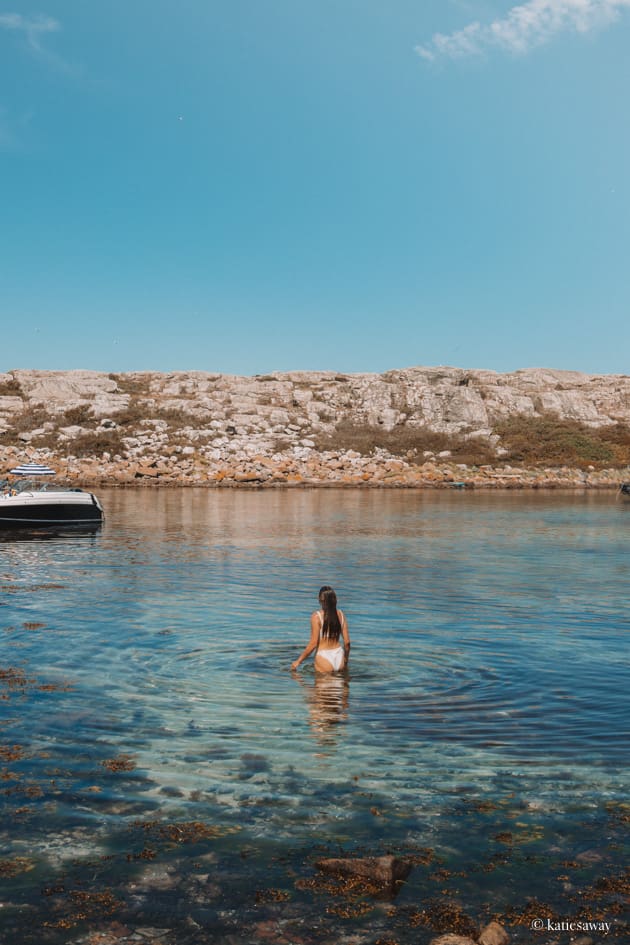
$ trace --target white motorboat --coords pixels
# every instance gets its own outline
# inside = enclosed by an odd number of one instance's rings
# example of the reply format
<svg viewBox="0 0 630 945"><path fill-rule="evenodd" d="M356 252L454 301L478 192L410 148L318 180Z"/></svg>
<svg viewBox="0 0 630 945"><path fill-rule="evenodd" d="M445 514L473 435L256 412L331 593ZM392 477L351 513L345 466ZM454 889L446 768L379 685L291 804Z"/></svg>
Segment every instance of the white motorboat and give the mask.
<svg viewBox="0 0 630 945"><path fill-rule="evenodd" d="M48 478L55 475L54 470L39 464L26 464L12 469L7 475L18 478L0 481L0 529L13 528L40 528L45 526L98 525L103 521L104 513L98 498L91 493L77 488L56 485Z"/></svg>

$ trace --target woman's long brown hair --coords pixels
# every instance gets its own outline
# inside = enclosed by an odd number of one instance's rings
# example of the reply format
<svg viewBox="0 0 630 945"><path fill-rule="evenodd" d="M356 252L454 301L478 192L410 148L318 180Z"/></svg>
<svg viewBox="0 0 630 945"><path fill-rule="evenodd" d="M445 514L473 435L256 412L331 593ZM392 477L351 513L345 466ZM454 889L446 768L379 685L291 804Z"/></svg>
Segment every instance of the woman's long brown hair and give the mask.
<svg viewBox="0 0 630 945"><path fill-rule="evenodd" d="M322 606L323 614L322 637L328 640L338 641L342 631L341 624L337 610L337 599L335 591L329 586L323 586L319 592L319 600Z"/></svg>

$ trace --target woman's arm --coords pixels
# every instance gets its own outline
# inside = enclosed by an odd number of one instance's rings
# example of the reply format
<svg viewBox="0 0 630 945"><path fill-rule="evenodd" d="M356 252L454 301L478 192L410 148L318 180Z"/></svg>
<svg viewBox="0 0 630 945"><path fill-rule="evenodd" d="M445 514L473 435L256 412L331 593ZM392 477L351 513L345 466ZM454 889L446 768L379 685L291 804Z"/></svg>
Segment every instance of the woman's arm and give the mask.
<svg viewBox="0 0 630 945"><path fill-rule="evenodd" d="M298 659L291 664L291 670L297 670L301 663L317 648L319 640L319 621L317 613L315 611L311 617L311 633L309 642Z"/></svg>
<svg viewBox="0 0 630 945"><path fill-rule="evenodd" d="M351 644L346 617L344 613L340 611L341 615L342 635L343 635L345 656L344 659L344 669L347 667L348 663Z"/></svg>

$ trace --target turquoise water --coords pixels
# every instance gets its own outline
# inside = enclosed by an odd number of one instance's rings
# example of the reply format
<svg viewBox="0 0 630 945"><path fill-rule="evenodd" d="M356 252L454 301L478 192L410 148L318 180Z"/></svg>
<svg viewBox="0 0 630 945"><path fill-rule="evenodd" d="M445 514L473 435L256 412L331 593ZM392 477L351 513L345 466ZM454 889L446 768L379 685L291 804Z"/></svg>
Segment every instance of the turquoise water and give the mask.
<svg viewBox="0 0 630 945"><path fill-rule="evenodd" d="M421 904L443 896L475 920L525 909L532 898L546 903L560 916L577 914L579 893L619 873L627 852L628 730L628 611L630 507L609 494L503 494L334 491L218 492L199 490L129 492L101 490L107 524L95 535L0 542L0 669L11 670L0 687L0 797L3 808L0 855L5 893L0 918L14 941L70 942L105 920L168 927L182 926L177 941L252 940L257 921L287 921L286 940L338 941L341 933L420 943L435 933L415 919ZM305 889L300 880L312 878L314 852L350 854L396 852L417 857L411 879L388 908L371 900L344 918L330 893ZM308 639L308 620L322 583L333 584L348 618L353 645L349 676L318 678L309 663L294 677L288 669ZM114 890L117 905L102 915L93 903L78 910L78 888ZM214 875L214 898L191 894L191 882ZM193 839L166 826L204 824L206 833ZM620 921L615 895L596 904ZM168 864L171 885L150 883Z"/></svg>

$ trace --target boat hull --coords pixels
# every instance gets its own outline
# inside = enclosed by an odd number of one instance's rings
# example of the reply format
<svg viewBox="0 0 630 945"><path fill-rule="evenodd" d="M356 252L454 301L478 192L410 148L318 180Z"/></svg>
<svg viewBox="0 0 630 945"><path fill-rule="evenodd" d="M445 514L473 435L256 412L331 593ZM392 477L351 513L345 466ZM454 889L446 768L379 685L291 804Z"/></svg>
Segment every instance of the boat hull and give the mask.
<svg viewBox="0 0 630 945"><path fill-rule="evenodd" d="M0 500L0 529L83 524L100 524L103 519L103 511L96 497L89 493L47 493L43 492L13 496L3 496Z"/></svg>

